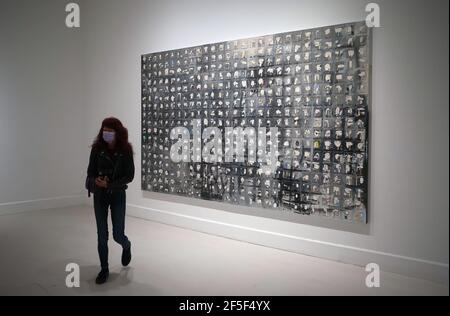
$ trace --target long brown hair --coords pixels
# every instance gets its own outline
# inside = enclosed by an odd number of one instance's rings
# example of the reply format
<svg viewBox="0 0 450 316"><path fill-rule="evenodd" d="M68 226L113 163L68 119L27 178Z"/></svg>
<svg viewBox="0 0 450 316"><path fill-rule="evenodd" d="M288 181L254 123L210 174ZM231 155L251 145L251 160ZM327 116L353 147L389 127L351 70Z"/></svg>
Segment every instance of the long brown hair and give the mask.
<svg viewBox="0 0 450 316"><path fill-rule="evenodd" d="M132 145L128 140L128 132L127 128L125 128L120 120L114 117L110 117L103 120L100 130L92 146L93 149L98 150L108 150L108 144L104 141L103 136L103 130L105 127L114 130L116 134L115 142L115 146L120 152L133 155L134 154Z"/></svg>

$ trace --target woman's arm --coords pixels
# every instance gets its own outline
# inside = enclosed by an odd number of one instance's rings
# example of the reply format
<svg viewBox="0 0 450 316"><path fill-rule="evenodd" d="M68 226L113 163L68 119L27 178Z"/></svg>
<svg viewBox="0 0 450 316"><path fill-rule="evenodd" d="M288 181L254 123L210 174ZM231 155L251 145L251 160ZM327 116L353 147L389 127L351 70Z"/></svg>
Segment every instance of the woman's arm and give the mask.
<svg viewBox="0 0 450 316"><path fill-rule="evenodd" d="M124 167L125 171L123 176L109 183L108 182L107 188L110 189L116 189L121 188L129 183L133 181L135 173L135 168L132 154L128 154L124 156Z"/></svg>
<svg viewBox="0 0 450 316"><path fill-rule="evenodd" d="M94 178L98 176L98 168L97 161L98 157L94 149L92 149L90 154L88 170L87 171L88 176L90 177L94 177Z"/></svg>

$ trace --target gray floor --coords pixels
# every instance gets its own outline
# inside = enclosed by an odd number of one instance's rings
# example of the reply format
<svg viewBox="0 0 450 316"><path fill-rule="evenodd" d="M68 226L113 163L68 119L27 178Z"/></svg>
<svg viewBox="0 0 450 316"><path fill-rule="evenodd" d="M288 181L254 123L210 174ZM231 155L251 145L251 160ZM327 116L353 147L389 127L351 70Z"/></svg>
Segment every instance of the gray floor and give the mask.
<svg viewBox="0 0 450 316"><path fill-rule="evenodd" d="M448 287L425 281L382 272L380 289L367 289L365 284L366 273L363 268L264 247L134 218L127 218L127 233L133 243L133 260L130 267L123 269L120 264L121 249L111 239L110 248L111 279L108 284L96 287L94 280L98 270L95 223L92 211L89 207L75 207L0 216L0 295L231 295L381 295L449 295ZM65 268L67 263L78 263L81 269L81 288L68 289L65 284L66 275Z"/></svg>

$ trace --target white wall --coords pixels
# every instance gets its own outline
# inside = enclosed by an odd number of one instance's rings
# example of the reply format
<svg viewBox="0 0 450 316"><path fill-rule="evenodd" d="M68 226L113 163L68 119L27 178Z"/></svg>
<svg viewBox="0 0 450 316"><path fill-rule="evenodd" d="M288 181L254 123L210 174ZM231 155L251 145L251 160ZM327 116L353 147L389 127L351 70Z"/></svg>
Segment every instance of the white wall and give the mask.
<svg viewBox="0 0 450 316"><path fill-rule="evenodd" d="M18 210L59 206L80 203L83 185L83 175L80 171L85 168L84 161L86 148L82 148L85 137L85 107L82 102L81 79L81 31L71 31L65 27L65 2L58 0L41 0L37 2L22 0L0 0L0 213Z"/></svg>

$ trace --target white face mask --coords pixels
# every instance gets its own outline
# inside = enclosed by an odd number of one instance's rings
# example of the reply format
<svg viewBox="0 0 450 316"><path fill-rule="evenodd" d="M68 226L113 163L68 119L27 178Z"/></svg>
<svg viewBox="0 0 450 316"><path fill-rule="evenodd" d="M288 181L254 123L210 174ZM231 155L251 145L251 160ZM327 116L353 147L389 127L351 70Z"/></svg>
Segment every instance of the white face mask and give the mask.
<svg viewBox="0 0 450 316"><path fill-rule="evenodd" d="M104 131L103 134L103 139L106 143L110 144L114 142L115 140L115 132L110 132Z"/></svg>

